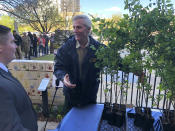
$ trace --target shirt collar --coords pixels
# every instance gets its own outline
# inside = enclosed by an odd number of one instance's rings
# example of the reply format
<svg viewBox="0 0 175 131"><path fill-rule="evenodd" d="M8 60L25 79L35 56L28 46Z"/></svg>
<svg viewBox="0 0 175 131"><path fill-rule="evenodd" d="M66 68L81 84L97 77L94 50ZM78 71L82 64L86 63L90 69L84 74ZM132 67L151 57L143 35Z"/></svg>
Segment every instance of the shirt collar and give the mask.
<svg viewBox="0 0 175 131"><path fill-rule="evenodd" d="M80 48L80 44L77 40L76 43L76 48ZM88 36L88 41L85 46L86 47L88 47L90 42L89 38Z"/></svg>
<svg viewBox="0 0 175 131"><path fill-rule="evenodd" d="M0 61L0 68L7 72L8 72L8 68L2 63Z"/></svg>

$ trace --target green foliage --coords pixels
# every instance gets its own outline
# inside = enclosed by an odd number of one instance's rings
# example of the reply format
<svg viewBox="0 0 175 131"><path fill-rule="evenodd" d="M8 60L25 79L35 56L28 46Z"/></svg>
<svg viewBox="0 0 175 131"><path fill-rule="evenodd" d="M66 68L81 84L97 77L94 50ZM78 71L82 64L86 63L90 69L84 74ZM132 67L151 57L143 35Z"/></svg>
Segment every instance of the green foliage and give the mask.
<svg viewBox="0 0 175 131"><path fill-rule="evenodd" d="M14 27L14 18L13 20L10 16L4 15L2 16L0 16L0 24L8 27L12 29L13 31Z"/></svg>
<svg viewBox="0 0 175 131"><path fill-rule="evenodd" d="M107 88L105 88L104 91L104 93L108 93L109 89Z"/></svg>
<svg viewBox="0 0 175 131"><path fill-rule="evenodd" d="M125 0L126 5L125 8L129 9L130 13L130 21L129 26L131 27L130 34L130 42L129 46L130 54L137 57L131 57L132 60L137 61L137 68L151 70L156 70L158 76L162 77L162 82L159 88L162 90L167 90L168 93L166 94L169 99L175 98L175 92L174 94L175 86L175 80L174 82L175 74L175 69L174 71L175 64L173 56L175 55L174 53L175 45L174 46L175 39L174 35L175 31L175 21L173 5L172 6L171 1L158 0L158 1L151 2L148 6L144 7L140 4L139 0ZM144 50L148 51L147 52L146 55L140 52ZM138 51L141 54L137 55Z"/></svg>
<svg viewBox="0 0 175 131"><path fill-rule="evenodd" d="M50 61L54 61L54 55L52 54L48 55L45 55L40 57L34 58L31 59L33 60L43 60Z"/></svg>
<svg viewBox="0 0 175 131"><path fill-rule="evenodd" d="M170 0L151 0L149 4L146 6L141 5L140 0L124 0L125 4L125 9L129 9L129 15L126 14L120 19L117 22L113 20L109 20L97 18L93 18L93 22L97 23L93 28L94 33L98 36L100 41L103 42L107 41L108 45L99 49L96 54L99 61L96 64L97 67L102 67L109 73L116 72L121 69L126 72L132 72L135 74L142 74L142 72L146 70L150 72L155 69L156 73L156 76L160 76L162 78L161 85L157 88L167 91L167 97L171 100L175 100L175 58L174 60L175 52L175 19L173 5ZM142 84L139 84L138 89L144 89L147 98L151 98L154 97L150 95L151 90L151 86L147 83L146 78L142 81L138 81ZM156 98L159 100L161 96ZM123 68L121 68L121 64Z"/></svg>
<svg viewBox="0 0 175 131"><path fill-rule="evenodd" d="M16 19L7 15L2 15L4 16L0 16L0 24L3 25L7 26L8 27L13 31L14 29L14 20ZM24 32L28 32L29 31L33 32L35 30L31 30L33 29L29 26L28 25L19 23L18 26L19 33L22 34Z"/></svg>
<svg viewBox="0 0 175 131"><path fill-rule="evenodd" d="M55 28L61 20L60 14L58 14L58 10L57 6L53 4L53 1L49 0L24 0L2 0L4 1L0 1L1 7L0 5L0 10L6 12L17 19L16 20L20 23L24 23L28 25L30 25L31 28L39 32L47 32L51 31L51 29Z"/></svg>

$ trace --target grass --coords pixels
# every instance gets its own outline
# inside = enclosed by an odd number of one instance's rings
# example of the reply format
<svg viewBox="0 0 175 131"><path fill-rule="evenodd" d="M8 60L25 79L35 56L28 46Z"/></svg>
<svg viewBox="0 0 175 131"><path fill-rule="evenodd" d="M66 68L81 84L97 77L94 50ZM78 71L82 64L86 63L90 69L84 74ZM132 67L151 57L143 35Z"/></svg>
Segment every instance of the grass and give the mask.
<svg viewBox="0 0 175 131"><path fill-rule="evenodd" d="M43 60L54 61L54 54L48 54L50 55L39 56L41 57L35 57L31 59L33 60Z"/></svg>

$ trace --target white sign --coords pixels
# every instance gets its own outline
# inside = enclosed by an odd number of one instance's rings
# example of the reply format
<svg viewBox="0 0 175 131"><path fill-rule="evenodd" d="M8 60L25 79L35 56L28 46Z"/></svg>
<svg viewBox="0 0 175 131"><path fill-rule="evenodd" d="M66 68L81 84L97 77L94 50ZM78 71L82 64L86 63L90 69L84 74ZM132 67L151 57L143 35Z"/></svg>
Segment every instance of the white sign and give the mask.
<svg viewBox="0 0 175 131"><path fill-rule="evenodd" d="M50 78L43 78L39 86L38 90L41 91L45 91L50 80Z"/></svg>

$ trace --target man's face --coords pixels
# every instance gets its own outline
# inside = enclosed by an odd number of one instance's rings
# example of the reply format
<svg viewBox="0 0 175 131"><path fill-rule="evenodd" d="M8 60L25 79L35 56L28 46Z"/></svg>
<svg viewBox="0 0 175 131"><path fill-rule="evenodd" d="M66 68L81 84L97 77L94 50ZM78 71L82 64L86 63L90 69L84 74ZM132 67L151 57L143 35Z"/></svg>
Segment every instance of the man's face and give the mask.
<svg viewBox="0 0 175 131"><path fill-rule="evenodd" d="M90 30L90 28L86 27L84 23L84 20L82 19L78 19L74 21L73 24L73 31L75 35L75 39L79 41L80 42L86 40L87 40Z"/></svg>
<svg viewBox="0 0 175 131"><path fill-rule="evenodd" d="M7 64L11 61L16 58L15 54L17 46L16 45L14 42L14 38L12 33L10 32L9 32L6 37L7 37L5 41L2 42L4 43L0 43L0 54L1 56L0 57L4 59L3 60L4 64Z"/></svg>

